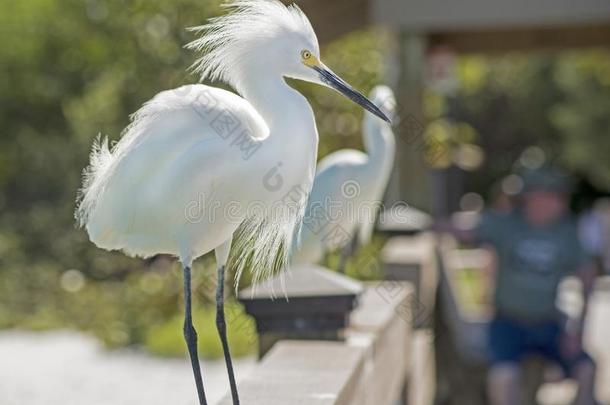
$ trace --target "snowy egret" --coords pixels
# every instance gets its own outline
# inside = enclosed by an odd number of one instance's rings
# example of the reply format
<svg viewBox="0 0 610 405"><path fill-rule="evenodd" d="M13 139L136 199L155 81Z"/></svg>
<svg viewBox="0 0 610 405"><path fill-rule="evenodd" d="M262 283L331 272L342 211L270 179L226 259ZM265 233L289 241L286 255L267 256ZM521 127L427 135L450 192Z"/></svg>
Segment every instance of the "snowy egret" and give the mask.
<svg viewBox="0 0 610 405"><path fill-rule="evenodd" d="M195 29L201 36L187 46L205 53L194 65L194 71L212 80L221 80L232 86L243 98L231 92L199 84L161 92L135 113L120 140L110 150L107 139L94 143L89 166L85 171L76 214L79 223L86 228L91 241L99 247L143 257L163 253L177 256L183 265L185 311L184 334L190 357L200 404L206 404L196 346L197 338L191 315L191 266L195 259L213 250L217 260L216 323L224 353L234 405L239 402L227 340L224 313L224 274L230 251L235 260L237 279L245 267L251 268L257 277L287 264L293 238L299 229L314 176L318 138L312 109L304 97L285 82L284 76L325 85L340 92L381 118L388 120L376 106L341 79L320 61L318 40L306 16L295 6L285 6L277 0L239 0L226 3L233 11Z"/></svg>
<svg viewBox="0 0 610 405"><path fill-rule="evenodd" d="M356 150L340 150L329 155L320 161L306 210L301 238L293 258L294 263L303 264L314 264L321 260L325 252L343 248L339 268L342 272L348 255L352 253L357 242L362 245L369 241L372 233L377 212L391 173L395 152L395 138L390 124L380 121L370 114L366 114L363 121L363 139L366 153ZM370 98L389 116L394 115L395 99L392 90L386 86L377 86L371 91Z"/></svg>

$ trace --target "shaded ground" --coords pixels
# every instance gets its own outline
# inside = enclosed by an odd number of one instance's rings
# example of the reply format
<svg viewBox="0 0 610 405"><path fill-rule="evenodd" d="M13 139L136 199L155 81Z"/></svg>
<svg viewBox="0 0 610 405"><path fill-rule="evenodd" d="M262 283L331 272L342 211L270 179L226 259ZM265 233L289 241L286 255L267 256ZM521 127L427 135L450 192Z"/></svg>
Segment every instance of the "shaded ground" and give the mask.
<svg viewBox="0 0 610 405"><path fill-rule="evenodd" d="M196 394L190 364L186 359L163 359L128 350L110 351L102 349L94 339L84 335L67 331L36 333L17 331L0 332L0 404L5 405L161 405L196 405ZM216 403L229 388L223 361L213 361L202 364L207 396L211 404ZM253 358L236 361L236 374L238 379L250 370L255 363Z"/></svg>

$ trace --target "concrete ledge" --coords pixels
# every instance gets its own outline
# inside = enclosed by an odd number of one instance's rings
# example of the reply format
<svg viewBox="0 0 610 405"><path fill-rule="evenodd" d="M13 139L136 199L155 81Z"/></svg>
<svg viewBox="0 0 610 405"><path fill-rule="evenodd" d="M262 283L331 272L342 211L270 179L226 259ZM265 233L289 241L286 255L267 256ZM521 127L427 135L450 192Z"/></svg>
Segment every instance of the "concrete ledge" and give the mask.
<svg viewBox="0 0 610 405"><path fill-rule="evenodd" d="M345 332L346 340L341 342L321 341L281 341L275 345L248 377L239 382L240 395L243 403L250 405L393 405L400 398L410 365L411 327L409 297L414 291L409 283L400 282L380 282L368 284L358 307L352 314L350 328ZM228 395L218 405L232 405Z"/></svg>
<svg viewBox="0 0 610 405"><path fill-rule="evenodd" d="M485 311L473 312L467 309L459 295L456 276L459 271L467 267L479 269L490 265L490 256L488 252L482 249L470 249L462 250L458 249L454 240L447 236L441 245L442 263L440 273L440 293L443 304L443 317L449 329L457 353L464 361L479 365L485 365L487 361L487 332L490 313Z"/></svg>
<svg viewBox="0 0 610 405"><path fill-rule="evenodd" d="M416 328L429 326L430 314L434 311L436 288L438 281L438 267L436 249L437 243L433 234L429 232L426 232L411 236L398 236L390 238L381 252L381 260L384 267L385 279L411 282L415 288L415 293L411 300L413 305L414 319Z"/></svg>

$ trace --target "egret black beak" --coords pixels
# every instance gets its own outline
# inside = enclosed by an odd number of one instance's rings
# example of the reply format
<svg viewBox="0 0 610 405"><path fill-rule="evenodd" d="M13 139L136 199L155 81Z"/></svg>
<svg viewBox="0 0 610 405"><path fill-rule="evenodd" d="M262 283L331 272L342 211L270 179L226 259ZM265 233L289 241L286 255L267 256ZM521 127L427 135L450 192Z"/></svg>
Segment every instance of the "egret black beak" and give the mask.
<svg viewBox="0 0 610 405"><path fill-rule="evenodd" d="M346 96L353 101L361 106L368 111L387 122L391 124L391 121L379 108L366 97L352 87L333 72L322 64L309 66L318 73L322 82L326 85L336 90Z"/></svg>

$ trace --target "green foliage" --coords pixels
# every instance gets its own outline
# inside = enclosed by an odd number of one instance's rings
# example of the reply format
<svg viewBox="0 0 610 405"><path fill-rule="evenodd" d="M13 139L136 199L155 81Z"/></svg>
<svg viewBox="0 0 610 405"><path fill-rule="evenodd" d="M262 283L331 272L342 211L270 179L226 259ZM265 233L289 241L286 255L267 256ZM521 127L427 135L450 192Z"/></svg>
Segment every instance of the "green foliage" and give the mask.
<svg viewBox="0 0 610 405"><path fill-rule="evenodd" d="M482 168L470 180L469 190L486 190L492 182L507 171L525 148L533 144L542 147L551 159L595 183L597 187L610 191L610 164L604 155L610 148L608 108L610 107L610 54L607 50L593 49L552 53L511 53L493 57L477 56L467 56L459 59L457 68L460 84L458 91L447 98L444 113L454 120L468 123L477 131L480 146L484 149L487 158Z"/></svg>
<svg viewBox="0 0 610 405"><path fill-rule="evenodd" d="M463 306L464 311L473 314L483 314L488 310L491 303L488 295L491 287L489 284L489 277L485 273L485 269L467 268L456 269L455 277L458 299Z"/></svg>
<svg viewBox="0 0 610 405"><path fill-rule="evenodd" d="M387 238L380 235L374 235L370 243L357 249L354 255L347 260L345 268L345 274L350 277L360 280L366 281L384 279L383 271L379 256L382 248ZM324 260L324 266L331 269L338 269L340 262L340 251L338 251L327 254Z"/></svg>
<svg viewBox="0 0 610 405"><path fill-rule="evenodd" d="M601 51L593 51L584 53L569 53L557 62L554 78L564 95L563 99L551 109L550 119L559 131L563 145L564 159L571 166L588 177L594 184L603 189L610 190L610 161L607 156L610 149L610 83L610 53Z"/></svg>
<svg viewBox="0 0 610 405"><path fill-rule="evenodd" d="M226 310L227 332L231 354L236 357L244 356L255 352L257 347L257 335L254 320L246 315L241 306L235 302L228 302L225 304ZM187 352L182 333L183 315L177 314L163 324L154 325L149 329L144 342L146 349L152 353L163 356L185 356ZM195 310L193 316L195 326L198 332L198 350L201 357L206 358L218 358L222 356L222 348L215 325L215 311L211 306L201 309Z"/></svg>

